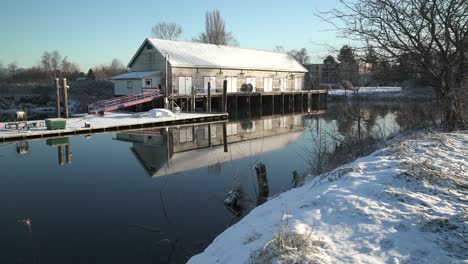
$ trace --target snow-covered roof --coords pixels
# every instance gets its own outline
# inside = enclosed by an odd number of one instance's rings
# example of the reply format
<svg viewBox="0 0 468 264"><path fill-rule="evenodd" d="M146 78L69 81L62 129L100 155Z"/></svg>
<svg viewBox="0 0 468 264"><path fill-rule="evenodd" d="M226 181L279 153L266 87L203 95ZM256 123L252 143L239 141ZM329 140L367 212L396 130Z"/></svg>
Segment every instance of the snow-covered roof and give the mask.
<svg viewBox="0 0 468 264"><path fill-rule="evenodd" d="M115 80L122 79L140 79L153 75L158 74L161 72L159 71L146 71L144 72L132 72L126 73L116 76L112 77L111 79Z"/></svg>
<svg viewBox="0 0 468 264"><path fill-rule="evenodd" d="M169 54L169 61L172 66L185 67L229 69L262 70L294 72L307 72L307 70L291 56L285 53L260 50L242 48L229 46L209 44L194 42L174 41L148 38L144 43L149 42L162 54ZM134 62L135 56L129 64L130 65Z"/></svg>

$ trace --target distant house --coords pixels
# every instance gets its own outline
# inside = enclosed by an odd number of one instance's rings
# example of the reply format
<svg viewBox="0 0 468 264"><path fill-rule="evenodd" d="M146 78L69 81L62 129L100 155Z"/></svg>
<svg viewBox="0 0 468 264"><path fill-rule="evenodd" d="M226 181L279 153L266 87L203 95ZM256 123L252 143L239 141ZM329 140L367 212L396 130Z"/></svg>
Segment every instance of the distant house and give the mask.
<svg viewBox="0 0 468 264"><path fill-rule="evenodd" d="M124 95L138 93L144 89L160 87L161 92L165 92L169 95L176 95L191 94L193 88L196 93L207 93L209 82L212 92L221 92L224 79L228 84L228 93L247 92L260 92L267 93L287 91L299 91L304 89L304 80L307 69L290 56L284 53L266 51L192 42L173 41L147 38L141 45L129 63L130 72L114 77L116 95ZM166 75L168 80L166 92Z"/></svg>

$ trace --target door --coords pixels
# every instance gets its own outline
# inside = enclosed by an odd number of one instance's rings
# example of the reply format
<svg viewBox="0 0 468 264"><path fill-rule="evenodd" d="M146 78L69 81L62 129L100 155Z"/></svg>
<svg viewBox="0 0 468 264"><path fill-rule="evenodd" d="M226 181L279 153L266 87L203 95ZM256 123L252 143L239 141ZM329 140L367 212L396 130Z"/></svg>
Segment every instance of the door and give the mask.
<svg viewBox="0 0 468 264"><path fill-rule="evenodd" d="M192 86L192 77L179 77L179 94L190 94Z"/></svg>
<svg viewBox="0 0 468 264"><path fill-rule="evenodd" d="M298 78L296 78L295 81L295 89L296 91L300 91L304 89L303 88L302 85L303 87L302 79Z"/></svg>
<svg viewBox="0 0 468 264"><path fill-rule="evenodd" d="M227 83L227 91L228 93L232 93L237 92L237 77L228 77L227 79L226 77Z"/></svg>
<svg viewBox="0 0 468 264"><path fill-rule="evenodd" d="M216 91L216 77L211 77L205 76L204 79L204 93L208 93L208 82L210 83L211 91L211 92Z"/></svg>
<svg viewBox="0 0 468 264"><path fill-rule="evenodd" d="M286 78L281 78L280 81L280 85L281 91L287 91L288 89L288 79Z"/></svg>
<svg viewBox="0 0 468 264"><path fill-rule="evenodd" d="M192 77L185 77L185 94L191 94L192 86Z"/></svg>
<svg viewBox="0 0 468 264"><path fill-rule="evenodd" d="M272 85L273 87L272 82L273 84L272 79L272 78L264 78L264 92L272 92Z"/></svg>

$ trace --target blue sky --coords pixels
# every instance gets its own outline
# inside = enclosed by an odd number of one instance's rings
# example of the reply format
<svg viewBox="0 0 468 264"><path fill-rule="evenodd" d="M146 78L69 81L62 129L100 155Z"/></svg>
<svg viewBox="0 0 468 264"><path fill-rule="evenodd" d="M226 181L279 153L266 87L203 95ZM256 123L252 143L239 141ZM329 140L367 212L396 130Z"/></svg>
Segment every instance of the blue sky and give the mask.
<svg viewBox="0 0 468 264"><path fill-rule="evenodd" d="M173 1L143 0L124 1L114 0L10 0L2 2L0 10L0 62L5 65L15 60L21 68L37 65L43 52L57 49L64 56L68 56L70 61L78 63L83 71L97 64L109 63L113 58L118 58L126 65L144 39L151 36L151 27L158 22L174 22L180 24L184 30L180 40L188 40L202 32L204 25L204 15L207 10L219 9L226 23L226 29L232 32L240 43L240 47L272 50L277 44L289 49L306 47L313 61L322 61L327 52L326 48L313 43L324 43L338 48L350 41L337 38L336 32L330 31L331 27L313 15L316 10L326 10L338 6L338 0L291 0L287 1L241 0L229 1L219 0Z"/></svg>

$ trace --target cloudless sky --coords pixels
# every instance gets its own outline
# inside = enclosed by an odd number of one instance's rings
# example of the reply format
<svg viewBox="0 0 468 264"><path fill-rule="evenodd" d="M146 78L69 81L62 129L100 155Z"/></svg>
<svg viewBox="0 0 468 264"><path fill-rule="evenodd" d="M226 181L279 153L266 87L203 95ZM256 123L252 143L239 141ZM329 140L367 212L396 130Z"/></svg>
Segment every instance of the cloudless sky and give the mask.
<svg viewBox="0 0 468 264"><path fill-rule="evenodd" d="M134 0L130 1L108 0L10 0L0 3L0 63L6 64L16 61L20 67L29 67L39 64L42 52L57 50L71 61L79 64L82 71L99 64L107 64L114 58L118 58L126 65L146 37L151 37L151 27L158 22L174 22L180 24L183 29L181 40L190 40L204 30L204 15L207 10L219 9L226 24L226 30L231 32L240 43L240 47L272 50L279 44L287 50L292 49L307 48L313 62L319 62L328 54L327 49L319 44L327 44L338 48L350 41L337 38L337 33L331 30L331 26L314 16L314 12L328 10L338 6L338 0L290 0L286 1L262 0L197 0L191 1L171 0L167 1L153 0Z"/></svg>

